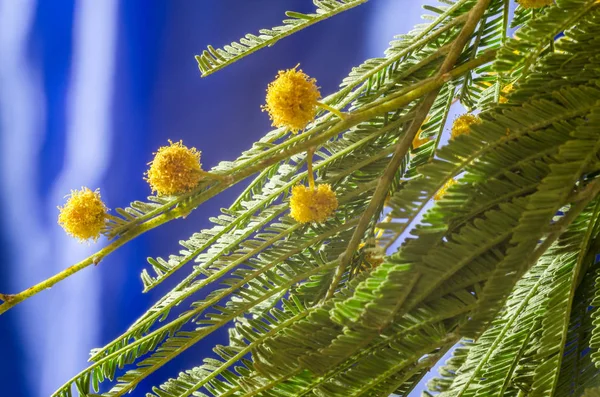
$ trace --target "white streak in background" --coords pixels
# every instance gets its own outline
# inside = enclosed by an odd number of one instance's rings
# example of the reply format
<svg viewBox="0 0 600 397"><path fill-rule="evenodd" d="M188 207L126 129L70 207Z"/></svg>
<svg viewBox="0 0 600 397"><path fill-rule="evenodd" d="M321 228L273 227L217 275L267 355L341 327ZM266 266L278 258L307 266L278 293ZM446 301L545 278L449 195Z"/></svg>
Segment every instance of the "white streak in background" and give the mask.
<svg viewBox="0 0 600 397"><path fill-rule="evenodd" d="M71 190L85 185L92 189L99 187L108 167L112 134L111 104L112 100L118 5L116 0L78 0L75 7L73 37L72 73L68 89L66 114L67 124L64 167L52 189L47 211L55 211L55 203L64 202L63 196ZM79 371L84 365L90 348L98 345L99 329L99 272L92 269L86 269L58 286L61 292L52 306L61 309L53 314L53 319L47 330L47 341L60 341L61 343L46 343L41 380L39 387L39 396L45 396ZM53 227L52 234L54 253L52 262L57 271L79 261L98 249L98 245L90 246L80 244L65 235L59 227Z"/></svg>
<svg viewBox="0 0 600 397"><path fill-rule="evenodd" d="M0 181L0 193L4 205L0 214L0 221L5 230L11 230L7 237L10 272L0 276L9 280L10 292L24 289L40 279L39 270L49 258L49 240L44 229L44 204L38 196L37 188L39 184L38 165L39 152L44 139L44 96L40 72L28 63L27 45L35 14L36 0L0 0ZM18 308L16 329L19 333L17 343L23 346L25 354L20 364L27 368L27 384L36 384L41 365L37 357L44 344L43 327L46 323L40 300L32 304L24 303Z"/></svg>

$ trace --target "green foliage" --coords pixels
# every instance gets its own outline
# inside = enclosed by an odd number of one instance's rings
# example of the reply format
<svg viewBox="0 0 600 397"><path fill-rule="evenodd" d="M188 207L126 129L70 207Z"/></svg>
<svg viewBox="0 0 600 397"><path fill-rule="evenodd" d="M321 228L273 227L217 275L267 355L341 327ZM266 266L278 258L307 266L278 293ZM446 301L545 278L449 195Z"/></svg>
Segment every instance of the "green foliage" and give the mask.
<svg viewBox="0 0 600 397"><path fill-rule="evenodd" d="M509 0L443 0L441 5L428 7L430 22L394 39L383 57L368 60L355 68L323 102L346 113L344 119L322 111L303 133L292 137L282 129L271 131L234 161L221 163L210 172L223 177L205 181L187 195L135 202L113 215L104 233L119 244L151 228L188 213L233 184L254 176L237 200L211 221L214 225L181 242L182 250L165 258L149 258L150 267L141 274L145 292L156 287L176 272L187 267L187 276L120 335L92 353L89 366L64 384L54 396L90 395L91 390L108 397L124 396L151 374L217 330L229 329L229 345L214 347L212 355L149 392L146 396L367 396L408 395L441 357L454 348L452 358L439 368L440 376L429 383L430 396L564 396L595 395L599 370L600 323L596 307L600 302L600 275L594 256L600 251L600 6L596 0L557 0L556 4L534 12L518 8L511 20ZM283 25L216 50L211 47L197 58L204 76L214 72L305 27L365 2L361 0L315 0L316 14L288 13ZM315 147L314 168L318 183L331 183L340 205L332 217L321 224L298 224L288 215L289 190L298 183L308 184L307 151ZM443 135L448 133L448 115L455 99L468 109L479 111L482 122L440 148ZM378 246L388 250L382 264L376 264L371 255ZM389 165L398 155L401 160L388 179ZM457 182L432 204L433 199L451 181ZM361 243L355 251L347 248L358 236ZM512 38L507 36L511 25L519 28ZM502 92L508 84L515 84L512 93ZM416 133L427 142L412 141Z"/></svg>
<svg viewBox="0 0 600 397"><path fill-rule="evenodd" d="M229 45L224 46L222 49L216 49L210 46L201 55L196 57L200 69L203 77L211 74L219 70L264 47L271 46L281 39L295 33L304 28L321 21L366 2L368 0L312 0L316 7L315 13L307 14L289 11L285 15L290 18L283 21L284 25L268 29L261 29L259 35L248 34L238 42L233 42Z"/></svg>

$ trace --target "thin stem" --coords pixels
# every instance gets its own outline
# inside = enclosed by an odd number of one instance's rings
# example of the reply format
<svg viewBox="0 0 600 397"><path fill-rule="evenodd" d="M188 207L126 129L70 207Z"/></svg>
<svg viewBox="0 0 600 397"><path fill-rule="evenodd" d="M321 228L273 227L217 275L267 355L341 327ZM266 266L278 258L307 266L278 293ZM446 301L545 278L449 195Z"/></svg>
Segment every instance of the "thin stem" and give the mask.
<svg viewBox="0 0 600 397"><path fill-rule="evenodd" d="M566 230L571 223L600 192L600 180L597 179L592 182L575 198L576 202L562 218L553 227L554 231L548 235L544 241L539 245L533 253L531 259L528 263L534 264Z"/></svg>
<svg viewBox="0 0 600 397"><path fill-rule="evenodd" d="M435 143L431 156L433 156L437 151L440 144L443 133L443 129L446 123L449 114L450 108L453 103L453 99L455 91L455 88L451 83L449 89L448 101L447 101L443 119L440 122L441 129L438 133L436 138ZM406 228L402 228L402 230L397 231L391 239L384 245L383 250L387 253L388 249L397 241L404 232ZM420 212L420 210L414 213L406 222L407 227L415 220L417 216ZM389 222L393 220L392 212L390 211L387 216L385 222Z"/></svg>
<svg viewBox="0 0 600 397"><path fill-rule="evenodd" d="M416 361L412 366L410 366L405 370L401 372L401 378L399 373L393 375L394 379L393 383L389 386L382 395L390 395L404 383L409 380L412 384L412 388L403 392L407 395L417 386L418 382L412 378L419 373L418 380L422 379L424 375L428 373L434 365L461 339L457 338L449 340L445 345L440 346L437 352L429 354L427 357Z"/></svg>
<svg viewBox="0 0 600 397"><path fill-rule="evenodd" d="M335 292L351 259L363 238L365 232L372 220L374 214L380 211L382 204L388 193L389 187L397 170L404 158L415 136L426 117L437 96L437 92L433 95L428 95L424 102L420 105L414 120L397 146L391 161L386 168L381 178L370 202L360 219L360 221L355 230L345 251L340 257L340 263L335 273L333 280L324 299L326 300L331 298Z"/></svg>
<svg viewBox="0 0 600 397"><path fill-rule="evenodd" d="M151 365L143 368L136 376L136 378L115 392L114 396L121 396L133 389L136 385L163 365L189 348L201 340L207 335L216 330L222 327L255 305L260 303L279 292L298 282L316 274L335 267L335 261L331 261L320 266L307 271L288 281L288 283L272 289L270 292L252 302L247 303L234 313L229 314L214 325L204 328L202 333L197 329L192 337L191 334L187 340L179 345L178 348L171 351L163 356ZM183 324L206 309L207 304L198 307L168 324L154 331L145 338L139 339L127 347L129 349L139 345L148 340L148 337L172 329L173 323ZM121 350L117 350L92 365L70 380L68 383L75 381L80 375L86 373L92 368L99 367L101 363L106 362L121 355ZM341 230L353 226L355 222L351 222L337 228Z"/></svg>
<svg viewBox="0 0 600 397"><path fill-rule="evenodd" d="M229 183L231 183L233 178L229 175L218 174L202 170L200 170L200 174L203 178L222 181Z"/></svg>
<svg viewBox="0 0 600 397"><path fill-rule="evenodd" d="M197 316L211 306L221 300L246 284L251 280L264 273L271 270L285 259L289 252L286 253L270 262L270 264L256 270L225 290L205 301L200 305L196 306L191 310L181 315L167 324L139 338L128 345L116 349L112 349L85 370L66 383L70 383L86 372L101 365L108 360L118 357L147 342L156 336L175 328L187 322L188 320ZM219 271L219 274L215 274L203 282L206 284L216 279L233 270L235 266L254 256L264 248L279 240L284 236L300 228L302 224L295 224L285 231L281 232L279 236L275 236L256 249L239 258L233 263ZM358 222L358 218L333 229L306 242L304 246L297 248L297 253L337 234L352 227ZM207 328L207 332L197 336L199 340L214 330L226 324L229 320L222 319L219 323L211 327ZM353 196L362 192L362 188L360 191L350 193L341 200L349 199L349 196ZM241 309L236 313L231 314L231 319L243 313L245 309ZM367 184L364 189L369 189L373 187ZM261 301L265 299L267 297L262 297Z"/></svg>
<svg viewBox="0 0 600 397"><path fill-rule="evenodd" d="M449 349L459 341L461 336L454 332L432 344L411 352L412 354L404 357L399 362L388 369L377 374L377 376L369 380L367 384L355 391L349 397L359 396L368 394L368 391L382 382L388 379L394 374L406 369L408 372L416 367L417 371L422 369L429 368L435 364L445 353ZM424 356L437 349L441 349L439 353L434 353L426 358ZM392 393L397 387L396 387L387 392ZM409 374L405 379L411 378ZM388 393L383 393L382 396Z"/></svg>
<svg viewBox="0 0 600 397"><path fill-rule="evenodd" d="M160 301L149 310L150 315L146 314L137 320L133 326L127 330L128 331L114 340L118 342L127 338L136 333L136 329L141 329L158 317L160 316L161 311L175 306L195 292L202 288L208 280L192 283L195 278L207 268L211 266L214 261L222 255L222 253L232 249L232 245L239 244L239 240L221 248L221 252L216 253L208 260L203 264L202 269L196 269L168 294L179 291L177 299L171 300L167 303ZM386 157L393 152L393 147L388 147L377 154L358 163L333 177L328 179L328 182L339 180L357 170L382 158ZM283 190L287 190L306 177L307 172L299 174L289 182L281 187L281 191L273 193L262 201L257 203L255 207L249 211L250 215L260 208L277 197ZM358 147L382 134L383 134L403 123L403 117L385 127L378 132L366 137L338 153L350 152L352 147ZM105 352L115 345L114 341L106 345L90 358L90 361L96 361ZM336 159L334 155L321 162L316 165L315 169L320 169ZM200 252L195 252L188 255L188 262ZM370 190L376 186L371 182L364 188ZM340 203L346 202L347 195L340 198ZM273 214L273 218L280 214L283 211ZM352 196L360 193L357 191L353 191ZM251 256L259 252L254 249ZM154 310L160 307L161 310ZM364 189L360 189L361 194Z"/></svg>
<svg viewBox="0 0 600 397"><path fill-rule="evenodd" d="M554 37L559 33L564 31L571 26L583 16L587 14L591 8L598 5L598 0L594 1L590 0L587 4L580 6L580 10L570 18L565 18L560 20L560 24L558 23L552 25L552 29L547 30L547 41L541 41L532 49L530 49L526 57L526 61L522 67L519 78L521 79L529 74L531 68L538 59L540 54L548 47L547 43L554 40ZM537 17L537 12L535 8L532 11L533 18Z"/></svg>
<svg viewBox="0 0 600 397"><path fill-rule="evenodd" d="M342 120L346 118L347 114L337 109L322 102L317 102L317 106L326 110L334 114L340 118Z"/></svg>
<svg viewBox="0 0 600 397"><path fill-rule="evenodd" d="M312 191L315 187L315 183L313 169L313 155L316 147L312 147L308 149L307 154L307 174L309 186Z"/></svg>
<svg viewBox="0 0 600 397"><path fill-rule="evenodd" d="M504 47L506 43L508 37L509 15L510 8L509 5L509 0L503 0L503 12L501 42L501 46ZM499 103L500 99L501 91L501 85L504 80L504 73L500 73L496 75L496 86L494 90L494 102Z"/></svg>
<svg viewBox="0 0 600 397"><path fill-rule="evenodd" d="M8 295L0 293L0 300L3 301L7 302L11 300L12 299L12 295Z"/></svg>
<svg viewBox="0 0 600 397"><path fill-rule="evenodd" d="M447 73L441 74L438 73L436 76L423 80L395 93L372 102L368 105L363 106L358 112L349 114L355 115L365 113L372 111L378 112L382 109L388 108L388 111L394 110L416 99L420 98L426 94L440 88L444 84L457 77L463 75L473 69L494 59L498 50L492 49L486 51L476 58L464 63Z"/></svg>
<svg viewBox="0 0 600 397"><path fill-rule="evenodd" d="M463 23L466 19L466 14L463 14L453 19L432 33L431 35L427 36L432 31L448 17L463 6L468 0L459 0L450 7L432 23L415 37L413 44L407 47L386 60L356 80L351 83L343 89L325 98L324 101L331 103L348 94L358 85L366 81L372 76L380 72L399 60L403 58L408 54L422 47L436 38L445 32Z"/></svg>
<svg viewBox="0 0 600 397"><path fill-rule="evenodd" d="M420 127L426 118L441 88L443 83L427 94L420 105L412 122L405 134L398 144L390 162L384 172L369 204L362 216L349 242L346 250L340 257L340 262L325 298L329 299L333 296L354 253L363 238L365 232L371 222L374 215L379 211L388 192L389 187L411 144ZM458 60L464 48L485 12L491 0L479 0L470 12L464 26L454 42L435 79L449 79L448 74ZM396 102L401 97L390 102Z"/></svg>
<svg viewBox="0 0 600 397"><path fill-rule="evenodd" d="M486 28L487 17L482 17L480 26L474 41L472 45L472 49L471 53L470 58L474 58L476 56L479 49L481 40L485 32ZM460 98L467 98L468 90L472 81L472 71L469 71L465 76L462 87L461 91ZM470 104L467 109L470 113L473 109L472 104Z"/></svg>
<svg viewBox="0 0 600 397"><path fill-rule="evenodd" d="M545 281L545 277L539 277L536 281L530 288L529 292L521 299L520 303L513 308L511 307L509 320L504 324L493 340L491 346L487 349L485 354L479 358L478 363L471 371L472 375L467 379L458 391L456 391L454 397L459 397L463 396L477 376L480 376L479 372L484 366L488 364L488 360L493 353L497 352L497 348L501 342L505 341L505 337L508 332L513 330L513 324L529 304L530 300L536 295L541 284ZM546 269L544 274L548 273L549 269Z"/></svg>
<svg viewBox="0 0 600 397"><path fill-rule="evenodd" d="M42 291L51 287L60 281L93 264L97 264L107 255L111 253L124 244L141 234L159 225L180 215L179 212L174 210L166 214L161 218L156 218L145 223L134 229L92 255L81 261L67 268L53 276L15 295L10 295L2 294L5 303L0 305L0 315L17 304L33 296Z"/></svg>
<svg viewBox="0 0 600 397"><path fill-rule="evenodd" d="M50 278L15 295L2 294L5 303L0 306L0 315L18 303L52 286L63 279L81 270L105 256L130 240L147 231L181 215L176 208L169 209L186 199L192 197L194 192L173 202L169 203L146 215L147 217L156 215L156 218L148 218L120 236L119 239L87 258ZM335 101L351 92L354 87L363 82L371 75L383 69L418 47L447 30L463 22L464 16L454 18L451 22L434 32L431 36L427 36L433 29L469 0L460 0L447 10L433 23L415 38L415 43L386 61L377 67L337 93L324 99L329 102ZM471 63L469 67L477 67L494 59L495 53L488 52L487 56L483 56ZM193 203L201 202L225 189L217 186L215 194L201 194L194 199ZM251 162L244 162L241 167L235 167L234 172L247 167ZM425 91L435 89L436 82L431 82L431 86L425 86ZM460 76L468 70L457 68L458 74L452 77ZM329 124L325 123L312 131L327 128ZM267 156L272 153L268 150L257 156L258 157ZM298 148L297 153L306 149L307 145ZM406 104L415 98L408 95ZM242 179L235 179L228 184L232 185ZM364 114L368 116L378 113L375 111ZM285 155L296 154L292 152L285 152ZM357 118L356 124L364 120ZM348 123L347 127L351 127L355 123ZM389 111L382 107L382 113ZM412 87L421 86L420 82ZM259 171L267 167L262 167ZM139 218L136 222L140 222Z"/></svg>

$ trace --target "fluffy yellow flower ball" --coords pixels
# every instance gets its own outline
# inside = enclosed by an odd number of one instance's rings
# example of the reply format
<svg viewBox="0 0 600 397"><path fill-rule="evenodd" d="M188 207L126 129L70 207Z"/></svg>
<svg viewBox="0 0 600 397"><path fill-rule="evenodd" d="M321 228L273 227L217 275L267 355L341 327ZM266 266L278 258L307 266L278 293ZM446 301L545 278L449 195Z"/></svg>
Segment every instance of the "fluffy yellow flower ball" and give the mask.
<svg viewBox="0 0 600 397"><path fill-rule="evenodd" d="M301 223L318 222L323 222L338 208L338 202L335 194L332 190L330 184L322 184L314 188L307 187L302 185L297 185L292 188L292 195L290 200L291 216L297 221Z"/></svg>
<svg viewBox="0 0 600 397"><path fill-rule="evenodd" d="M317 111L317 103L321 96L314 78L311 78L300 70L294 68L284 71L279 71L277 78L268 85L266 99L266 105L262 106L262 110L268 112L272 121L272 125L276 127L286 127L295 133L305 128L307 124L315 118Z"/></svg>
<svg viewBox="0 0 600 397"><path fill-rule="evenodd" d="M189 148L183 145L181 141L174 143L169 140L170 146L160 147L153 160L147 173L145 178L151 187L153 192L157 192L158 195L178 195L189 191L196 187L204 175L201 168L200 157L201 153L194 148Z"/></svg>
<svg viewBox="0 0 600 397"><path fill-rule="evenodd" d="M455 138L461 135L470 133L470 127L475 124L481 123L481 119L478 116L467 113L460 116L454 121L451 131L451 138Z"/></svg>
<svg viewBox="0 0 600 397"><path fill-rule="evenodd" d="M517 0L517 1L522 7L527 8L539 8L550 5L554 3L554 0Z"/></svg>
<svg viewBox="0 0 600 397"><path fill-rule="evenodd" d="M72 190L70 195L66 203L63 207L58 207L59 211L58 222L61 227L65 230L67 234L78 239L83 242L90 239L97 240L101 233L105 225L107 210L106 206L101 199L99 191L93 191L85 187L80 190Z"/></svg>

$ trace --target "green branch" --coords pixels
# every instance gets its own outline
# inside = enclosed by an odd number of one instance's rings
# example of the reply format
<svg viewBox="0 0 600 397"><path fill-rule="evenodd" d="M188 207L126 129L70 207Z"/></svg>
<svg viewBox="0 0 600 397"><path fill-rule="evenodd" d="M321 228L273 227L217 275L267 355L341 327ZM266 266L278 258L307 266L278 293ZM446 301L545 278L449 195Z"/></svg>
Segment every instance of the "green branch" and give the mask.
<svg viewBox="0 0 600 397"><path fill-rule="evenodd" d="M112 342L102 348L89 359L92 361L97 361L103 358L102 354L113 350L114 346L130 338L137 333L139 329L144 329L151 326L153 322L163 315L163 312L177 305L183 300L213 282L232 271L238 266L261 252L270 246L288 236L303 226L302 224L294 224L294 225L265 241L261 245L246 253L227 265L223 265L221 269L202 280L194 284L179 296L178 299L169 300L168 304L160 306L160 310L156 310L138 320L127 332L117 338ZM286 258L281 257L258 270L223 292L214 297L209 301L201 306L203 310L222 299L226 298L228 294L234 292L237 288L258 276L265 273ZM326 234L320 235L300 246L294 250L286 252L286 256L296 254L309 247L313 246L326 237L330 236L331 233L335 234L355 224L357 221L351 221L345 225L335 228ZM342 203L374 187L373 185L368 184L361 188L356 190L340 199ZM178 324L181 317L165 326L170 327L174 324Z"/></svg>
<svg viewBox="0 0 600 397"><path fill-rule="evenodd" d="M247 310L253 307L257 304L282 291L294 284L311 276L335 267L337 261L333 261L318 267L316 267L289 280L286 284L273 289L262 297L245 305L237 312L224 316L221 322L203 329L194 336L189 336L187 341L179 343L177 348L171 352L160 357L160 360L149 366L145 366L141 369L137 370L136 379L125 384L117 384L108 395L111 397L116 397L121 396L135 388L137 384L168 362L198 342L211 332L220 328ZM205 307L200 307L191 312L197 314L206 308ZM194 316L190 314L185 316L186 321ZM97 367L101 362L99 361L90 367ZM349 223L343 226L353 226L353 223ZM120 352L116 352L107 357L115 355ZM141 344L137 340L134 344ZM154 331L159 332L160 330Z"/></svg>
<svg viewBox="0 0 600 397"><path fill-rule="evenodd" d="M195 56L203 78L263 48L272 46L278 41L295 33L305 28L329 18L366 2L368 0L359 0L345 1L344 4L335 0L330 2L327 8L318 6L317 13L309 14L288 11L286 14L290 19L284 21L285 25L280 27L269 30L262 30L259 36L249 34L240 40L240 43L235 42L221 49L215 49L211 46L200 55ZM333 2L337 7L331 8Z"/></svg>
<svg viewBox="0 0 600 397"><path fill-rule="evenodd" d="M381 178L369 205L363 214L344 253L340 256L340 264L336 271L334 278L325 298L328 299L332 297L346 269L364 236L365 231L373 220L374 215L379 212L387 195L391 184L398 169L406 155L416 134L425 120L439 93L443 83L427 93L417 111L416 115L404 136L399 142L393 155ZM463 28L455 40L434 81L449 80L448 74L454 66L486 10L490 0L480 0L470 12ZM403 97L390 101L393 102L403 98Z"/></svg>
<svg viewBox="0 0 600 397"><path fill-rule="evenodd" d="M375 117L398 109L441 87L445 83L462 75L468 71L489 62L495 58L496 50L491 50L449 72L422 83L418 83L408 88L415 87L402 96L380 104L373 108L348 113L345 119L337 122L327 131L266 158L264 153L257 156L261 160L251 159L235 169L245 168L231 174L231 182L227 184L218 182L196 197L190 197L189 203L181 203L175 208L135 227L101 250L78 263L35 285L15 295L10 295L10 299L0 306L0 315L19 303L33 296L92 264L96 264L107 255L134 238L152 229L181 216L185 216L203 202L252 175L284 159L305 151L310 147L317 146L348 129L358 124L369 120ZM291 140L300 140L303 135L299 135ZM266 151L271 153L277 150L273 148Z"/></svg>

